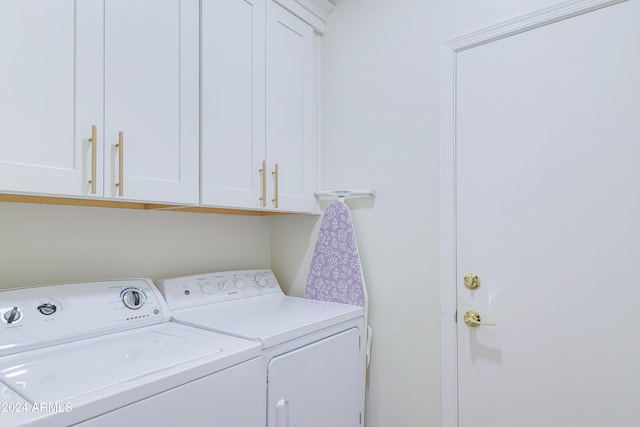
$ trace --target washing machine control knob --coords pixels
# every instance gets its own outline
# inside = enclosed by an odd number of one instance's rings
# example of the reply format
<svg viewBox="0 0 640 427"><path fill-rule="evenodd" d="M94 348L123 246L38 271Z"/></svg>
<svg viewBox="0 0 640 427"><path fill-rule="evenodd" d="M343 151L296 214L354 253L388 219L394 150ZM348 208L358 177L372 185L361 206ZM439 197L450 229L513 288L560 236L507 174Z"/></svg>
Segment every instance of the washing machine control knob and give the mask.
<svg viewBox="0 0 640 427"><path fill-rule="evenodd" d="M222 291L226 291L228 288L228 282L224 280L218 282L218 288Z"/></svg>
<svg viewBox="0 0 640 427"><path fill-rule="evenodd" d="M4 313L3 318L6 322L6 323L10 324L14 323L18 321L22 318L22 313L20 309L16 306L14 306L14 307Z"/></svg>
<svg viewBox="0 0 640 427"><path fill-rule="evenodd" d="M265 287L269 284L268 279L265 274L261 273L257 273L254 278L255 282L258 287Z"/></svg>
<svg viewBox="0 0 640 427"><path fill-rule="evenodd" d="M127 308L135 310L141 308L145 302L145 298L143 293L139 289L135 288L127 288L121 293L122 297L122 301Z"/></svg>
<svg viewBox="0 0 640 427"><path fill-rule="evenodd" d="M41 303L37 308L38 311L42 314L48 316L54 314L57 310L57 308L55 304L49 303Z"/></svg>
<svg viewBox="0 0 640 427"><path fill-rule="evenodd" d="M239 279L234 279L234 285L237 289L241 289L245 287L245 284L243 280Z"/></svg>

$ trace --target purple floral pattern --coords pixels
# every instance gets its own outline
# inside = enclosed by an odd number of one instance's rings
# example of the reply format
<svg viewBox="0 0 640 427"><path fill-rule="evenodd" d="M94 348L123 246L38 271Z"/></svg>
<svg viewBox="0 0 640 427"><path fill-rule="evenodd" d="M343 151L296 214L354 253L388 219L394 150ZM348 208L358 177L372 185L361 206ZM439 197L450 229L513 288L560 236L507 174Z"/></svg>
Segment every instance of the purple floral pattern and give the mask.
<svg viewBox="0 0 640 427"><path fill-rule="evenodd" d="M327 206L323 216L307 280L305 296L310 299L337 302L353 305L364 306L363 278L358 250L349 210L345 203L337 201Z"/></svg>

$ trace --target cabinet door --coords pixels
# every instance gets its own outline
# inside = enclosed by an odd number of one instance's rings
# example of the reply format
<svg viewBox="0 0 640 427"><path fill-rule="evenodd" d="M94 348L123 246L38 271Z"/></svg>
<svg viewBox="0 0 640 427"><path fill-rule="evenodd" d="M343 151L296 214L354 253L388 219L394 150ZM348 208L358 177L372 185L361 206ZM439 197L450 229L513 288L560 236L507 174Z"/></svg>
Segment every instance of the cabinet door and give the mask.
<svg viewBox="0 0 640 427"><path fill-rule="evenodd" d="M354 328L293 351L274 358L268 365L267 418L267 427L293 426L316 427L362 427L362 413L364 398L363 359L360 349L360 335L358 330Z"/></svg>
<svg viewBox="0 0 640 427"><path fill-rule="evenodd" d="M107 0L105 4L105 162L105 197L121 197L132 200L185 203L198 203L198 41L199 35L198 0ZM122 131L122 145L118 138Z"/></svg>
<svg viewBox="0 0 640 427"><path fill-rule="evenodd" d="M202 90L201 159L201 204L251 208L260 208L261 180L259 170L265 157L264 140L265 104L265 83L264 79L265 59L265 0L224 0L218 1L204 0L202 4L201 73Z"/></svg>
<svg viewBox="0 0 640 427"><path fill-rule="evenodd" d="M102 117L102 92L101 88L102 58L102 19L101 1L93 0L78 2L71 0L0 1L0 110L0 191L27 192L66 195L88 195L90 191L89 180L91 175L90 150L91 125L96 125L99 133Z"/></svg>
<svg viewBox="0 0 640 427"><path fill-rule="evenodd" d="M276 4L269 1L267 12L266 95L266 139L268 166L272 172L278 164L278 175L268 180L270 189L269 194L275 198L275 185L277 180L277 192L278 206L269 198L269 207L293 211L312 212L316 206L314 192L317 185L317 36L309 25Z"/></svg>

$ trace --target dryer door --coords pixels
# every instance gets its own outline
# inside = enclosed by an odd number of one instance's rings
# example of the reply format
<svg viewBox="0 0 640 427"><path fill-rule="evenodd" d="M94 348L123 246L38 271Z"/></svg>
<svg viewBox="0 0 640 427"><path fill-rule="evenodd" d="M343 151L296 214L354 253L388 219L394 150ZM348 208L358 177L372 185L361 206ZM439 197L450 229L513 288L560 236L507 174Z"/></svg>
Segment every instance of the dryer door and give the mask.
<svg viewBox="0 0 640 427"><path fill-rule="evenodd" d="M293 427L297 426L314 427L361 427L364 386L363 373L363 359L360 347L360 335L357 327L348 330L276 357L269 363L267 372L268 380L268 427Z"/></svg>

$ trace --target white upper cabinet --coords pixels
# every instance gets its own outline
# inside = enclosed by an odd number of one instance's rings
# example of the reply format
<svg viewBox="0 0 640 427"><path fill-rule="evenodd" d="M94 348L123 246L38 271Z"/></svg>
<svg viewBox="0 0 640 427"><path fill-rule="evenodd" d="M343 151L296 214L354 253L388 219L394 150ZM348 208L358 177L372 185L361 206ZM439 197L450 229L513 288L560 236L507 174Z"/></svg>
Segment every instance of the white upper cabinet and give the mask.
<svg viewBox="0 0 640 427"><path fill-rule="evenodd" d="M182 203L198 203L198 0L150 0L144 1L104 0L27 0L0 2L0 103L0 125L5 135L0 141L0 191ZM123 132L123 144L117 147L119 132ZM117 195L121 185L124 196ZM95 126L95 138L92 142L92 130ZM123 179L120 184L121 163Z"/></svg>
<svg viewBox="0 0 640 427"><path fill-rule="evenodd" d="M198 118L199 98L198 71L199 7L198 0L106 0L105 5L105 37L104 48L105 66L104 101L105 109L104 136L106 163L105 174L105 197L121 197L126 199L190 203L198 203Z"/></svg>
<svg viewBox="0 0 640 427"><path fill-rule="evenodd" d="M0 147L0 192L93 198L313 213L318 208L314 195L317 186L318 134L317 114L318 94L318 42L323 20L330 8L325 1L273 0L9 0L0 2Z"/></svg>
<svg viewBox="0 0 640 427"><path fill-rule="evenodd" d="M0 116L0 191L77 195L88 194L91 171L86 156L89 150L92 124L97 124L102 117L101 86L102 57L100 52L102 24L100 1L27 0L29 1L0 1Z"/></svg>
<svg viewBox="0 0 640 427"><path fill-rule="evenodd" d="M314 194L317 184L317 37L312 27L270 0L225 0L221 2L203 1L202 5L201 74L202 86L201 153L201 203L207 205L303 212L313 212L316 206Z"/></svg>
<svg viewBox="0 0 640 427"><path fill-rule="evenodd" d="M259 171L265 156L264 134L265 130L265 0L203 0L201 10L202 17L201 58L201 106L202 110L201 133L201 204L248 208L260 208L261 177Z"/></svg>
<svg viewBox="0 0 640 427"><path fill-rule="evenodd" d="M268 181L269 194L273 195L267 202L268 207L289 211L312 212L317 204L313 193L317 188L317 134L317 37L312 27L275 3L269 1L267 10L266 97L266 142L267 164L271 171L271 177Z"/></svg>

